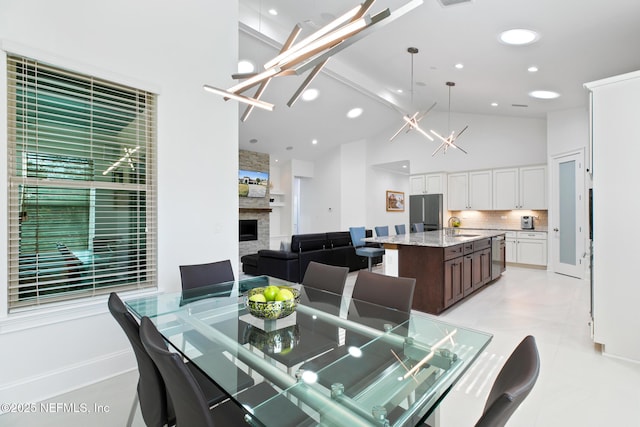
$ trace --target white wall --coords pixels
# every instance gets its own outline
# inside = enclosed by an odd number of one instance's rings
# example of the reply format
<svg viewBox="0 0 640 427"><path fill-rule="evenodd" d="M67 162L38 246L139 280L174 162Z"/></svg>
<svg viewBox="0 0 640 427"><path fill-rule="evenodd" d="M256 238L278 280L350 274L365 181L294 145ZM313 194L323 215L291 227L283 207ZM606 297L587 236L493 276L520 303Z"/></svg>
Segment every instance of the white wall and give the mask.
<svg viewBox="0 0 640 427"><path fill-rule="evenodd" d="M301 203L304 221L300 229L301 233L310 233L342 230L340 225L341 212L340 193L342 172L341 174L340 150L332 150L316 160L314 167L314 174L312 178L302 179L301 196Z"/></svg>
<svg viewBox="0 0 640 427"><path fill-rule="evenodd" d="M547 163L547 132L545 119L528 119L500 116L451 114L451 127L459 131L468 123L470 128L459 138L459 144L468 151L468 156L455 150L432 157L431 153L439 145L428 140L416 132L403 133L392 142L388 139L398 128L393 129L370 140L357 141L343 145L315 161L315 176L324 178L313 180L312 188L314 200L301 205L306 216L316 216L318 221L313 231L335 230L336 221L328 219L326 197L340 188L340 200L338 206L332 201L333 211L340 210L339 230L345 230L349 227L364 224L369 228L379 225L392 225L409 222L409 213L386 212L384 198L387 190L404 191L407 199L409 195L409 176L393 174L371 167L375 165L410 159L412 174L439 171L459 171ZM432 113L421 122L427 130L433 128L440 133L445 133L448 126L448 113ZM336 181L338 172L340 175L337 188ZM334 164L340 162L339 170Z"/></svg>
<svg viewBox="0 0 640 427"><path fill-rule="evenodd" d="M370 194L367 181L368 145L366 141L362 140L340 146L340 169L342 174L342 178L340 184L340 198L341 208L340 231L346 231L350 227L366 225L367 215L367 201Z"/></svg>
<svg viewBox="0 0 640 427"><path fill-rule="evenodd" d="M547 151L550 158L556 155L570 152L582 148L586 150L589 142L589 132L588 112L586 108L577 108L566 110L549 113L547 117Z"/></svg>
<svg viewBox="0 0 640 427"><path fill-rule="evenodd" d="M377 139L368 142L369 164L377 164L410 159L410 173L415 174L442 171L450 172L546 163L546 120L486 115L458 114L451 113L451 130L460 131L468 124L468 128L459 138L456 143L467 151L468 156L456 150L449 150L445 156L441 152L432 158L432 154L439 144L430 141L417 132L402 133L393 142L389 142L389 137L398 129L390 129L388 134L379 135ZM420 122L423 129L433 129L444 137L448 136L448 113L431 112Z"/></svg>
<svg viewBox="0 0 640 427"><path fill-rule="evenodd" d="M409 176L390 172L372 167L368 167L367 172L367 192L369 195L367 202L367 217L366 224L368 228L374 229L375 226L389 226L389 232L391 235L395 234L394 224L405 224L408 231L409 227ZM405 212L386 212L386 190L405 192Z"/></svg>
<svg viewBox="0 0 640 427"><path fill-rule="evenodd" d="M0 4L0 39L22 47L34 57L61 66L131 84L138 82L158 90L157 174L158 182L158 277L160 290L172 290L180 288L178 265L228 258L237 263L238 246L237 231L238 205L235 187L238 157L238 106L202 91L204 82L224 87L233 83L229 75L236 69L238 1L213 2L201 0L171 2L114 0L107 2L89 2L82 0L3 0ZM124 335L107 312L105 297L96 304L80 305L17 315L6 315L6 292L0 292L0 346L2 350L3 373L0 377L0 402L34 402L133 368L135 362ZM1 112L0 133L0 199L6 201L6 88L4 82L0 87ZM0 277L7 277L6 245L0 245ZM6 241L7 219L0 218L0 241ZM3 61L1 75L7 71Z"/></svg>

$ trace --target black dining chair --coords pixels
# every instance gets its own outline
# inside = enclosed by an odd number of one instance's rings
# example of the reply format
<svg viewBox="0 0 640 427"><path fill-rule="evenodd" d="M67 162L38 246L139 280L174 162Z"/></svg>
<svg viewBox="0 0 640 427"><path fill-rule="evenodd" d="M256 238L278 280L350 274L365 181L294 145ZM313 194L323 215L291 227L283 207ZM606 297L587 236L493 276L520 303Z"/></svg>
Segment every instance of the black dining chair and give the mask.
<svg viewBox="0 0 640 427"><path fill-rule="evenodd" d="M523 339L510 355L497 376L488 395L483 412L475 427L504 427L515 411L529 394L537 381L540 369L540 360L535 338L530 335ZM392 413L389 418L393 421L400 414ZM430 427L425 423L420 426Z"/></svg>
<svg viewBox="0 0 640 427"><path fill-rule="evenodd" d="M202 264L184 265L179 266L181 277L182 289L186 290L209 285L233 282L235 278L230 260L224 260L215 262Z"/></svg>
<svg viewBox="0 0 640 427"><path fill-rule="evenodd" d="M299 335L295 345L290 351L270 354L269 357L287 366L289 373L293 374L299 364L312 359L321 354L334 349L339 346L340 334L338 326L317 318L312 314L296 312L296 325ZM300 296L300 303L336 316L340 314L342 295L306 286Z"/></svg>
<svg viewBox="0 0 640 427"><path fill-rule="evenodd" d="M116 293L111 293L108 302L108 308L114 318L124 331L134 351L138 367L139 377L137 388L138 401L143 419L148 427L159 427L167 424L172 425L175 420L175 414L170 401L167 397L165 386L156 366L144 348L139 336L139 325ZM186 363L184 368L189 370L203 392L207 404L214 404L227 398L226 394L212 382L196 367L190 363ZM254 385L254 381L249 375L238 369L238 381L242 388ZM131 423L135 409L135 405L130 415L128 425ZM220 355L221 366L224 366L223 356ZM236 366L227 366L232 369Z"/></svg>
<svg viewBox="0 0 640 427"><path fill-rule="evenodd" d="M268 355L273 359L287 366L291 373L295 366L320 354L328 351L338 346L339 338L338 327L315 318L311 315L303 313L296 313L296 323L299 339L294 347L288 352L275 353ZM304 289L300 298L301 302L312 307L322 306L322 310L335 315L339 315L342 296L349 270L348 267L333 266L311 261L308 266L302 281ZM252 332L254 328L250 325L244 325L245 330Z"/></svg>
<svg viewBox="0 0 640 427"><path fill-rule="evenodd" d="M186 301L193 301L197 298L203 297L207 298L215 296L222 297L230 296L234 285L235 279L230 259L210 263L183 265L179 266L181 278L183 297ZM203 353L209 353L214 352L217 345L197 331L187 331L185 334L186 340Z"/></svg>
<svg viewBox="0 0 640 427"><path fill-rule="evenodd" d="M271 399L270 403L271 411L276 413L269 414L268 418L279 418L279 425L286 426L297 426L307 424L308 416L282 395L278 396L278 392L274 388L263 382L249 388L233 397L235 401L242 403L242 407L229 400L212 407L208 402L200 385L193 375L192 370L188 369L178 354L169 351L163 338L151 320L147 317L143 317L140 326L140 339L145 349L159 370L166 387L175 411L176 427L213 427L246 425L245 417L249 412L243 409L254 407L264 401Z"/></svg>
<svg viewBox="0 0 640 427"><path fill-rule="evenodd" d="M415 278L409 278L389 276L362 270L358 273L353 289L352 298L392 308L405 312L410 312L411 310L416 280Z"/></svg>
<svg viewBox="0 0 640 427"><path fill-rule="evenodd" d="M342 296L349 271L349 267L334 266L311 261L308 266L303 278L302 283L305 287L310 287L328 291Z"/></svg>
<svg viewBox="0 0 640 427"><path fill-rule="evenodd" d="M302 369L320 372L319 382L328 387L335 382L341 382L349 393L356 393L367 383L361 379L366 379L382 371L396 360L391 358L385 343L378 341L371 341L371 338L352 331L347 330L345 334L345 344L303 364ZM360 270L354 288L348 318L354 318L359 322L379 330L384 330L385 324L399 325L405 323L409 319L416 279L392 277ZM367 357L357 359L349 356L349 347L359 347L366 346ZM394 333L402 333L399 329ZM350 375L343 374L348 371Z"/></svg>
<svg viewBox="0 0 640 427"><path fill-rule="evenodd" d="M495 380L489 394L481 417L474 427L503 427L515 411L529 394L537 381L540 369L540 360L535 338L530 335L522 340L505 363Z"/></svg>

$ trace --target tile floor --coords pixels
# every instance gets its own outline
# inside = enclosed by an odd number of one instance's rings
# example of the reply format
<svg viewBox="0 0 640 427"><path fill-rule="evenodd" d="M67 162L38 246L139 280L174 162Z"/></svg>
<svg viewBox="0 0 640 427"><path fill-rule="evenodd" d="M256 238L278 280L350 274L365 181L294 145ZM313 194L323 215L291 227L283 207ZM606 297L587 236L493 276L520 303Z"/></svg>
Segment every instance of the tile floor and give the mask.
<svg viewBox="0 0 640 427"><path fill-rule="evenodd" d="M527 269L510 266L501 279L439 316L454 323L493 333L493 340L468 375L459 382L441 405L440 424L444 427L472 426L479 416L493 380L505 359L524 336L530 333L536 337L540 353L542 367L539 379L532 393L510 420L508 427L627 426L640 426L640 365L602 356L590 339L589 318L589 282L544 271ZM53 403L86 403L92 407L95 402L109 407L109 413L73 414L68 413L8 415L0 416L0 426L28 427L86 426L99 427L124 426L134 397L137 372L131 372L97 384L51 399ZM356 276L354 272L349 276L347 292L351 291ZM138 412L133 426L144 426Z"/></svg>

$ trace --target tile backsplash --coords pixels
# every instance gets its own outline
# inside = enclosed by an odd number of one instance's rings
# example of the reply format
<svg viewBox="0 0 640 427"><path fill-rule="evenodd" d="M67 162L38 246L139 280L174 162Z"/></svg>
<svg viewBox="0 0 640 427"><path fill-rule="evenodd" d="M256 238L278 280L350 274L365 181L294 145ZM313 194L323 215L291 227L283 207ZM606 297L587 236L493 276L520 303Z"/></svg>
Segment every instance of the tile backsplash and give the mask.
<svg viewBox="0 0 640 427"><path fill-rule="evenodd" d="M450 211L448 216L444 218L444 226L448 228L448 217L455 216L461 219L461 223L460 227L467 228L488 228L517 229L521 229L521 217L526 215L534 217L534 225L535 229L546 230L548 225L548 210L509 210L507 211Z"/></svg>

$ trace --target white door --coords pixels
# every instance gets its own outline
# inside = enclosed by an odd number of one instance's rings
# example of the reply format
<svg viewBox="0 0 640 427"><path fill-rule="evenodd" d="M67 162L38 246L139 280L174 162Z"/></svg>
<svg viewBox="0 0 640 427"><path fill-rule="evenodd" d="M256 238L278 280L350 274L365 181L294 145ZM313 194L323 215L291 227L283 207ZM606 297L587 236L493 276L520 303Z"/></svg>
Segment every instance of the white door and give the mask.
<svg viewBox="0 0 640 427"><path fill-rule="evenodd" d="M581 151L553 158L553 197L552 204L554 213L549 231L553 246L552 257L552 263L556 273L564 274L582 279L585 273L586 253L585 249L588 232L585 222L587 205L585 200L584 171L584 153Z"/></svg>

